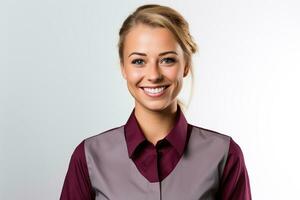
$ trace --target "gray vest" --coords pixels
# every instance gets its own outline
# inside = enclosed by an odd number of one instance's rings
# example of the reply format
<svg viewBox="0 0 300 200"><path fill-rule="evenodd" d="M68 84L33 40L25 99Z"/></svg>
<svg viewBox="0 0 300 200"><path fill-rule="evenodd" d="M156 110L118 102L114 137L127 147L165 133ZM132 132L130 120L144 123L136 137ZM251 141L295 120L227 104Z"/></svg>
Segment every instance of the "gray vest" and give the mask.
<svg viewBox="0 0 300 200"><path fill-rule="evenodd" d="M190 138L187 146L183 155L173 170L163 181L151 183L139 172L133 161L129 157L124 132L124 125L89 138L85 140L85 152L89 174L92 186L96 192L96 200L191 200L214 200L218 189L221 176L226 162L230 141L230 137L208 130L193 126Z"/></svg>

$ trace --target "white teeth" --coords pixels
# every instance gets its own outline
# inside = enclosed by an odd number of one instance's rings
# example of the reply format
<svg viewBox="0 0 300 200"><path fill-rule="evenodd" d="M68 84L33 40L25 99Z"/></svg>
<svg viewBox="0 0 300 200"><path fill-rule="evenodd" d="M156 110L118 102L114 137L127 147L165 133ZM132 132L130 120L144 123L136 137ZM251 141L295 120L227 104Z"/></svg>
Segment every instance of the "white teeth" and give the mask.
<svg viewBox="0 0 300 200"><path fill-rule="evenodd" d="M165 87L161 87L157 88L144 88L145 91L152 94L156 94L162 92L163 91Z"/></svg>

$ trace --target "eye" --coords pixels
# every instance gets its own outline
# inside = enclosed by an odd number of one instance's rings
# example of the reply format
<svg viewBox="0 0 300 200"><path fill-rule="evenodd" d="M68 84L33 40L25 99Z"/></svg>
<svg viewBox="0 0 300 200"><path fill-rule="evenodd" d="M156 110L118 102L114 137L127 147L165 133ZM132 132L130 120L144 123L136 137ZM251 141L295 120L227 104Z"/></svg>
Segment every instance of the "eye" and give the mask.
<svg viewBox="0 0 300 200"><path fill-rule="evenodd" d="M143 65L144 64L144 60L140 59L134 59L134 61L133 59L131 63L137 65Z"/></svg>
<svg viewBox="0 0 300 200"><path fill-rule="evenodd" d="M171 64L176 62L176 59L168 57L166 58L161 59L161 63L167 64Z"/></svg>

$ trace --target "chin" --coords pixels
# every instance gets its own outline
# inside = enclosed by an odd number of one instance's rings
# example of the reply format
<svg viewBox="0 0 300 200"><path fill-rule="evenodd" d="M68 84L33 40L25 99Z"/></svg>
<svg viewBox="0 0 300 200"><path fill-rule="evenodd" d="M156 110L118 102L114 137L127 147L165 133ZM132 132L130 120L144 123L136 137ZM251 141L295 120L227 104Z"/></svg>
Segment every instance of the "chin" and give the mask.
<svg viewBox="0 0 300 200"><path fill-rule="evenodd" d="M163 102L146 102L142 104L142 107L149 110L154 111L161 111L165 109L171 105L169 105Z"/></svg>

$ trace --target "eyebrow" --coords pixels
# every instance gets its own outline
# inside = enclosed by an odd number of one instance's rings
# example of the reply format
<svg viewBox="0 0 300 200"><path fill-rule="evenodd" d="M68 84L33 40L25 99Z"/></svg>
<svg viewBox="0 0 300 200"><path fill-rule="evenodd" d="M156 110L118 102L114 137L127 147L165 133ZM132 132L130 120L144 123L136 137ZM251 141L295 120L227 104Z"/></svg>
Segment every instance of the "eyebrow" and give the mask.
<svg viewBox="0 0 300 200"><path fill-rule="evenodd" d="M174 54L178 55L176 51L167 51L160 53L159 56L162 56L168 54ZM136 54L134 55L147 56L147 54L138 52L133 52L127 57L131 57L129 56Z"/></svg>

